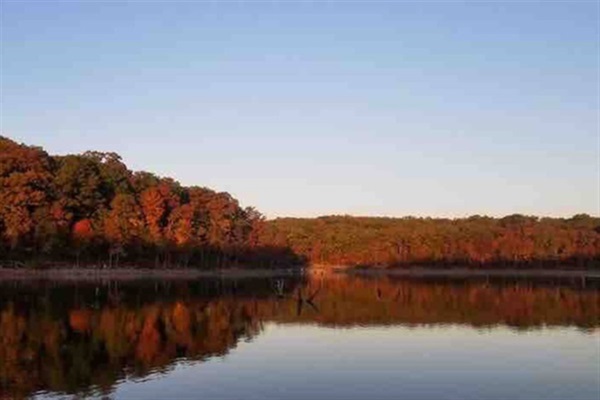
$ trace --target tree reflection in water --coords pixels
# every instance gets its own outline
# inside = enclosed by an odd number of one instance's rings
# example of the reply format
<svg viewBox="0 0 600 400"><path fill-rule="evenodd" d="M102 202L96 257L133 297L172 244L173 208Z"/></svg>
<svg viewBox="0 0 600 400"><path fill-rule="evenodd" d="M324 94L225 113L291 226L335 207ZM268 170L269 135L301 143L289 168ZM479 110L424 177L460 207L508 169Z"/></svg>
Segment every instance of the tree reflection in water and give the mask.
<svg viewBox="0 0 600 400"><path fill-rule="evenodd" d="M10 398L24 397L39 391L70 394L109 393L119 380L168 371L176 360L200 360L224 355L241 340L249 340L260 334L264 322L315 324L332 327L388 325L455 324L479 327L507 326L519 329L534 329L545 326L572 326L591 331L599 326L599 284L598 280L514 279L452 279L365 278L336 275L332 276L276 279L208 279L197 281L153 281L62 283L48 281L28 282L3 282L0 286L0 391Z"/></svg>

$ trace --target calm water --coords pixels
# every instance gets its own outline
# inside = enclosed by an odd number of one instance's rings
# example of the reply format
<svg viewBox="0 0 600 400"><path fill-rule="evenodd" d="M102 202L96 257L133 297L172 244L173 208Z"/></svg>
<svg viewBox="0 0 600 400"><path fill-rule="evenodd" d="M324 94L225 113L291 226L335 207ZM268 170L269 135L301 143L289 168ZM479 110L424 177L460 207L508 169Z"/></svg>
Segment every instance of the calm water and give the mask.
<svg viewBox="0 0 600 400"><path fill-rule="evenodd" d="M235 280L100 282L61 283L55 282L0 282L0 398L68 398L73 397L174 399L179 398L241 399L301 399L312 398L343 399L600 399L600 282L595 280L451 279L366 278L335 276Z"/></svg>

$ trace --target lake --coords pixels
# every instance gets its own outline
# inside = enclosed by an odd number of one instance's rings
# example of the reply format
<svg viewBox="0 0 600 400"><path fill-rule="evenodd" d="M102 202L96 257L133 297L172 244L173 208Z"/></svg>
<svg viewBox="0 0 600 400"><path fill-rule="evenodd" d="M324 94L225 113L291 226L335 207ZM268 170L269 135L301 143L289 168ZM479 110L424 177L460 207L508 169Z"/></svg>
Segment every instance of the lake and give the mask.
<svg viewBox="0 0 600 400"><path fill-rule="evenodd" d="M309 274L305 276L269 277L237 279L226 278L96 281L11 280L0 282L0 398L60 398L83 397L130 399L308 399L594 399L600 398L600 282L598 278L451 277L361 276Z"/></svg>

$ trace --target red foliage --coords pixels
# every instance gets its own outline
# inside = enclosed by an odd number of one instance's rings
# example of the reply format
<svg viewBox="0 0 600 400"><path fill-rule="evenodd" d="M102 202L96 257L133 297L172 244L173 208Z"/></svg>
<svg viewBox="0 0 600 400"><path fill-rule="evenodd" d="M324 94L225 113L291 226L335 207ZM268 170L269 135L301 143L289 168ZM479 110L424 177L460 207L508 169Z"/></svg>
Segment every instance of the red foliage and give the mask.
<svg viewBox="0 0 600 400"><path fill-rule="evenodd" d="M73 238L78 241L88 241L93 237L94 233L92 225L92 221L88 219L85 219L78 221L73 225L72 232Z"/></svg>

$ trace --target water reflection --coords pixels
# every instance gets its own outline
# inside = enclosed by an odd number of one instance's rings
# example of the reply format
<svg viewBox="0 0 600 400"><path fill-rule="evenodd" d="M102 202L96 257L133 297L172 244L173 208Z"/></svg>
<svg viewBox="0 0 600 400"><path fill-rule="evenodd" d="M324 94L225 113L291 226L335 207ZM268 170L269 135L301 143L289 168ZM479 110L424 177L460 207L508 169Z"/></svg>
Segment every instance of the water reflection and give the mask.
<svg viewBox="0 0 600 400"><path fill-rule="evenodd" d="M50 282L3 282L0 287L0 393L20 399L36 392L72 394L112 393L117 383L125 379L142 379L172 372L181 362L202 361L227 354L238 346L264 335L265 327L307 325L319 327L419 327L426 331L449 325L480 328L503 327L513 331L537 330L543 327L572 327L589 336L599 325L599 281L591 279L587 280L464 279L363 278L339 275L331 276L314 276L264 279L206 279L198 281L151 281L64 283ZM275 365L276 368L294 368L289 365ZM271 367L260 364L256 369Z"/></svg>

